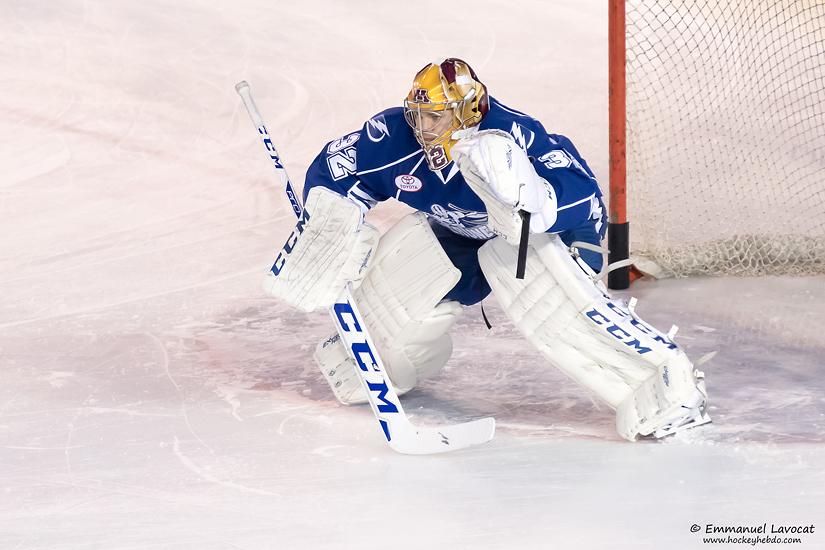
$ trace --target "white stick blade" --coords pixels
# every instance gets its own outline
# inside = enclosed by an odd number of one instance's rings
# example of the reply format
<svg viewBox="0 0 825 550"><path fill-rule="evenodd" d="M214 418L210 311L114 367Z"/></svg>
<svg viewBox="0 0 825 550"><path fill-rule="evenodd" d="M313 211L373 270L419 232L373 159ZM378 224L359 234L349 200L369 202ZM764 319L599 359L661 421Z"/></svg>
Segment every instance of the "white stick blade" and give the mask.
<svg viewBox="0 0 825 550"><path fill-rule="evenodd" d="M400 453L417 455L450 452L485 443L493 438L495 431L495 421L492 417L477 420L465 423L436 428L409 426L409 430L397 430L389 444L392 449Z"/></svg>

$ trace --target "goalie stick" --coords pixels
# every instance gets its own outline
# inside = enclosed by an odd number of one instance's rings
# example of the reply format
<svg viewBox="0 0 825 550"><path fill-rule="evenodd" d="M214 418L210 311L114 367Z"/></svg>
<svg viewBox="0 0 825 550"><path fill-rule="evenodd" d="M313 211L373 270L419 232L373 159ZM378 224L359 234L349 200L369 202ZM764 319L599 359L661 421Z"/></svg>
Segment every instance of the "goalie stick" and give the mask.
<svg viewBox="0 0 825 550"><path fill-rule="evenodd" d="M431 454L457 450L489 441L494 436L495 420L489 417L465 423L439 427L417 427L412 425L404 412L399 399L387 375L382 361L355 302L352 297L351 283L347 283L329 311L342 341L358 367L356 371L367 394L370 405L391 448L403 454ZM243 102L251 119L263 142L273 163L276 173L299 220L296 231L302 232L305 215L278 153L269 135L259 111L252 97L249 84L244 80L234 86Z"/></svg>

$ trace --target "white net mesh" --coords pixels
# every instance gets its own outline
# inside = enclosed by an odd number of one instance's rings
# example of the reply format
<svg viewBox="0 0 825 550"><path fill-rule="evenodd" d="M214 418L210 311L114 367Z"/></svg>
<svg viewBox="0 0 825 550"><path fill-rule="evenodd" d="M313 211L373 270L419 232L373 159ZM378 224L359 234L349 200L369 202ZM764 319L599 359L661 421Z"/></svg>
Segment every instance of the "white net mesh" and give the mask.
<svg viewBox="0 0 825 550"><path fill-rule="evenodd" d="M825 0L627 0L627 23L628 217L631 223L631 254L647 257L672 274L804 274L825 272Z"/></svg>

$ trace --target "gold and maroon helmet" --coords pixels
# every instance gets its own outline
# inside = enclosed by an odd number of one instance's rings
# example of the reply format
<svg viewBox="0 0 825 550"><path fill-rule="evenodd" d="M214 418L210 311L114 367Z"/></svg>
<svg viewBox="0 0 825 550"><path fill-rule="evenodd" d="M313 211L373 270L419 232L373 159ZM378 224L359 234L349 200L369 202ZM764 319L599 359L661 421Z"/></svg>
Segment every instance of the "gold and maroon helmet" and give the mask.
<svg viewBox="0 0 825 550"><path fill-rule="evenodd" d="M404 102L405 117L425 153L428 165L433 170L441 169L451 161L450 150L454 142L453 133L479 124L489 108L489 101L485 85L479 81L473 69L464 61L454 58L448 58L439 64L431 63L427 65L416 74L411 89Z"/></svg>

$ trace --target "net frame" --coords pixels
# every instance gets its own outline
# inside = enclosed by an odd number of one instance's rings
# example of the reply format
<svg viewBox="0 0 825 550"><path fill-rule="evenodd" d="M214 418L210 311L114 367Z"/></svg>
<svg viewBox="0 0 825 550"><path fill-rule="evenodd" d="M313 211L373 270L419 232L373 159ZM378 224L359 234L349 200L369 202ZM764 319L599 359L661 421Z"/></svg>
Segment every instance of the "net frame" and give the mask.
<svg viewBox="0 0 825 550"><path fill-rule="evenodd" d="M825 2L800 0L746 1L666 0L609 0L610 123L610 221L608 241L612 262L631 252L638 266L651 261L665 275L729 274L742 275L825 273ZM628 276L621 272L610 277L610 288L625 288ZM634 227L628 239L628 221Z"/></svg>

